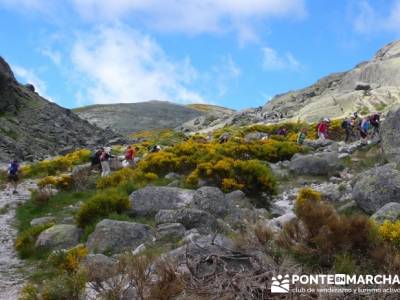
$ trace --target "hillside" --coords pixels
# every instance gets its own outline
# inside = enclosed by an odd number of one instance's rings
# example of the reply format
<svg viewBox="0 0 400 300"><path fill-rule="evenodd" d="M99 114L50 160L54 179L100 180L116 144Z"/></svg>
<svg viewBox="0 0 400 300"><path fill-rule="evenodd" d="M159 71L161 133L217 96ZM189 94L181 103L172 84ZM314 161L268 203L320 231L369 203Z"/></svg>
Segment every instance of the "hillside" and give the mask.
<svg viewBox="0 0 400 300"><path fill-rule="evenodd" d="M81 119L69 110L48 101L36 93L32 85L22 85L17 82L10 67L4 59L0 57L0 162L15 158L26 160L42 159L49 155L54 155L63 150L82 147L92 146L100 144L115 137L114 133L100 129Z"/></svg>
<svg viewBox="0 0 400 300"><path fill-rule="evenodd" d="M369 61L361 63L351 70L346 72L332 74L321 79L311 86L301 90L289 92L284 94L275 96L272 100L266 103L262 110L263 116L273 120L276 113L282 114L284 118L305 120L310 121L316 121L322 116L327 116L332 118L345 116L352 112L357 111L366 114L375 111L388 110L390 106L400 102L400 75L399 71L400 63L400 41L396 41L387 45L378 51L374 57Z"/></svg>
<svg viewBox="0 0 400 300"><path fill-rule="evenodd" d="M102 128L109 128L121 134L127 134L150 129L175 128L183 123L200 116L205 113L196 109L164 101L147 101L149 102L129 103L125 104L95 105L79 108L74 110L80 117Z"/></svg>

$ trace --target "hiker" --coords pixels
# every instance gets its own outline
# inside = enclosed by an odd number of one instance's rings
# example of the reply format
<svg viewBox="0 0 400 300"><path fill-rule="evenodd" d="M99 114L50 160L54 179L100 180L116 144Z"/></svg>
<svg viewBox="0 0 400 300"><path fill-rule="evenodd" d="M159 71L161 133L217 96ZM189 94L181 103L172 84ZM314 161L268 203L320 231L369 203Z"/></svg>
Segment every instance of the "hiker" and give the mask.
<svg viewBox="0 0 400 300"><path fill-rule="evenodd" d="M222 144L228 142L229 138L230 140L230 135L229 133L225 133L221 135L219 139L219 143Z"/></svg>
<svg viewBox="0 0 400 300"><path fill-rule="evenodd" d="M150 150L149 152L151 153L155 153L161 151L161 147L158 145L154 145Z"/></svg>
<svg viewBox="0 0 400 300"><path fill-rule="evenodd" d="M18 184L19 180L19 174L20 168L18 163L17 160L14 160L10 162L10 163L7 170L7 177L8 183L7 190L11 190L13 187L14 189L12 193L14 194L18 194L17 189Z"/></svg>
<svg viewBox="0 0 400 300"><path fill-rule="evenodd" d="M287 132L286 128L282 127L280 127L277 131L277 135L284 136L288 135L287 134Z"/></svg>
<svg viewBox="0 0 400 300"><path fill-rule="evenodd" d="M100 169L101 168L100 161L100 157L104 150L104 149L102 146L100 149L96 150L93 154L91 158L91 164L92 168L96 168Z"/></svg>
<svg viewBox="0 0 400 300"><path fill-rule="evenodd" d="M323 141L327 139L328 137L328 132L329 122L330 122L329 118L325 118L319 122L317 126L317 133L318 139L322 140Z"/></svg>
<svg viewBox="0 0 400 300"><path fill-rule="evenodd" d="M353 127L350 119L344 119L342 122L341 126L345 131L345 142L347 143L350 139L351 136L354 137Z"/></svg>
<svg viewBox="0 0 400 300"><path fill-rule="evenodd" d="M370 123L373 129L373 131L371 137L372 138L376 137L375 136L375 135L379 135L380 121L380 115L379 113L375 113L370 116Z"/></svg>
<svg viewBox="0 0 400 300"><path fill-rule="evenodd" d="M302 145L303 145L304 141L306 138L307 133L307 129L306 128L302 128L299 133L297 137L297 144Z"/></svg>
<svg viewBox="0 0 400 300"><path fill-rule="evenodd" d="M353 128L353 131L355 128L357 133L358 131L360 138L361 136L361 127L362 119L359 117L357 112L354 112L351 119L351 124Z"/></svg>
<svg viewBox="0 0 400 300"><path fill-rule="evenodd" d="M100 160L102 171L102 172L101 176L104 177L110 175L111 171L110 166L110 158L112 157L111 152L112 148L111 147L108 147L104 148L100 156Z"/></svg>
<svg viewBox="0 0 400 300"><path fill-rule="evenodd" d="M369 125L370 125L369 121L369 117L364 117L361 121L359 128L360 135L362 139L366 139L368 137Z"/></svg>
<svg viewBox="0 0 400 300"><path fill-rule="evenodd" d="M136 147L128 146L126 151L125 154L125 159L123 163L124 168L125 167L134 166L135 162L136 151L139 149Z"/></svg>

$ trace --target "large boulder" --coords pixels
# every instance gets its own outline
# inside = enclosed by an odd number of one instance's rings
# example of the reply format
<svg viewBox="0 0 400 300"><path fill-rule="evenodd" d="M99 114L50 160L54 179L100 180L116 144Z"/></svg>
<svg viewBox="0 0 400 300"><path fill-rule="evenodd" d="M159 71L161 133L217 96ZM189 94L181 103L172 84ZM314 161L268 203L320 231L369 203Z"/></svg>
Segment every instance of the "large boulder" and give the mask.
<svg viewBox="0 0 400 300"><path fill-rule="evenodd" d="M187 229L191 229L195 228L202 234L207 234L211 232L215 232L219 228L218 223L215 217L207 212L201 210L195 209L182 208L178 210L160 210L155 217L156 224L175 223L181 223Z"/></svg>
<svg viewBox="0 0 400 300"><path fill-rule="evenodd" d="M44 247L53 250L69 249L77 245L79 242L80 237L83 231L74 225L60 224L62 225L55 225L45 230L39 235L35 245L38 247Z"/></svg>
<svg viewBox="0 0 400 300"><path fill-rule="evenodd" d="M213 187L206 186L202 187L195 192L193 198L193 206L198 209L203 210L217 217L223 217L229 212L230 204L225 197L224 193L220 189Z"/></svg>
<svg viewBox="0 0 400 300"><path fill-rule="evenodd" d="M381 146L383 150L385 156L388 161L398 163L400 162L400 106L396 106L396 108L391 110L387 115L385 119L382 123L380 132L381 138Z"/></svg>
<svg viewBox="0 0 400 300"><path fill-rule="evenodd" d="M334 152L320 152L322 153L309 154L305 155L299 154L294 155L290 162L289 167L290 171L297 175L325 176L329 175L333 175L339 173L344 167L343 163L338 157L338 153Z"/></svg>
<svg viewBox="0 0 400 300"><path fill-rule="evenodd" d="M120 221L105 219L96 225L94 232L88 238L87 246L90 252L94 252L103 253L107 252L113 254L121 253L125 251L133 250L143 243L152 241L153 237L151 229L148 225L124 221Z"/></svg>
<svg viewBox="0 0 400 300"><path fill-rule="evenodd" d="M400 203L396 202L391 202L386 204L370 217L379 223L383 223L385 220L394 221L398 220L400 216Z"/></svg>
<svg viewBox="0 0 400 300"><path fill-rule="evenodd" d="M137 190L130 195L131 207L132 207L131 212L134 215L144 216L155 215L159 211L165 209L176 209L184 207L192 203L193 199L194 191L175 187L161 187L149 186L142 189Z"/></svg>
<svg viewBox="0 0 400 300"><path fill-rule="evenodd" d="M386 204L392 202L400 202L400 173L398 170L394 169L392 164L388 164L383 166L374 168L358 175L354 183L352 194L353 199L355 200L359 207L368 213L374 213Z"/></svg>
<svg viewBox="0 0 400 300"><path fill-rule="evenodd" d="M118 261L115 259L107 256L103 254L88 254L82 262L81 265L82 268L87 271L86 274L88 276L87 280L90 282L91 281L101 282L107 279L115 273Z"/></svg>

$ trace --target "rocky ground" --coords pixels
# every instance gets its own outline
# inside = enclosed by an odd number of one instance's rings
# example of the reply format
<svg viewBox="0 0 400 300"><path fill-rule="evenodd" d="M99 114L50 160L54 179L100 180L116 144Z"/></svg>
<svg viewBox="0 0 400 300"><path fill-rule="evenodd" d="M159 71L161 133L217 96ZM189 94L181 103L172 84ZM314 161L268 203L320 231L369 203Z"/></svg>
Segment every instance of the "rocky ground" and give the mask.
<svg viewBox="0 0 400 300"><path fill-rule="evenodd" d="M19 291L25 282L24 270L25 266L23 261L18 258L15 249L15 239L18 231L15 228L15 210L18 205L30 199L31 190L36 189L37 187L34 181L27 181L18 186L18 194L15 195L5 190L0 190L0 229L0 299L17 299Z"/></svg>

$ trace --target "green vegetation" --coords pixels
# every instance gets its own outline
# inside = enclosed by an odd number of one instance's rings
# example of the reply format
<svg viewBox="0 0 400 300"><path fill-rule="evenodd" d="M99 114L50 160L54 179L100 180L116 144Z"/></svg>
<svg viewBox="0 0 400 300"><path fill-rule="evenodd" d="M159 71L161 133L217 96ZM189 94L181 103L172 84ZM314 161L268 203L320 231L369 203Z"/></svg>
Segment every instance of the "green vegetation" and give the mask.
<svg viewBox="0 0 400 300"><path fill-rule="evenodd" d="M48 224L43 224L31 227L19 233L15 245L17 251L20 257L25 259L30 257L43 258L45 255L43 250L35 248L35 243L37 238L41 232L54 225L52 222Z"/></svg>
<svg viewBox="0 0 400 300"><path fill-rule="evenodd" d="M22 167L21 171L24 177L42 177L55 175L62 172L70 171L73 166L85 163L90 161L91 151L86 149L82 149L68 154L64 156L60 156L50 160L45 160L29 165Z"/></svg>
<svg viewBox="0 0 400 300"><path fill-rule="evenodd" d="M39 205L32 201L27 202L18 207L16 212L16 216L18 223L18 228L20 232L30 227L30 223L32 219L46 216L51 215L57 219L61 219L62 217L70 215L70 212L66 211L67 207L75 205L80 202L84 202L92 196L94 195L94 191L90 190L83 192L61 192L53 196L51 196L47 202Z"/></svg>
<svg viewBox="0 0 400 300"><path fill-rule="evenodd" d="M77 223L80 227L84 228L86 226L94 223L102 218L104 218L113 213L121 214L130 208L130 203L127 195L123 192L115 188L104 190L98 192L85 203L81 206L77 214Z"/></svg>

